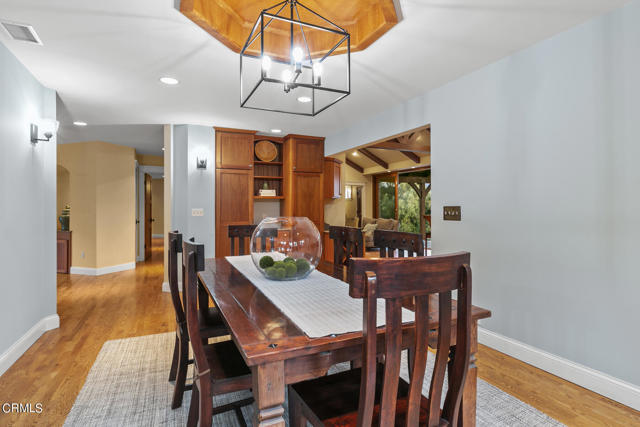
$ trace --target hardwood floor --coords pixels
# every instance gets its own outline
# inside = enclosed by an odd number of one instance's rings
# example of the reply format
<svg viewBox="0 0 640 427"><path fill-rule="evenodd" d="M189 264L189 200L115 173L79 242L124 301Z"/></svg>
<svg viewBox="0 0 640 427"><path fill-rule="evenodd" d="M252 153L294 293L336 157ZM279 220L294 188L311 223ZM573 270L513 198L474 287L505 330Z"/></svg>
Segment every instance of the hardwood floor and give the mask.
<svg viewBox="0 0 640 427"><path fill-rule="evenodd" d="M175 322L169 294L161 291L162 276L162 239L154 239L151 261L138 264L136 270L97 277L58 275L58 313L61 319L61 328L45 333L0 379L0 403L42 403L43 414L5 414L0 411L0 425L62 425L103 343L108 340L173 331ZM640 425L640 413L489 348L480 345L478 361L480 378L485 380L570 426L609 425Z"/></svg>
<svg viewBox="0 0 640 427"><path fill-rule="evenodd" d="M135 270L95 277L75 275L58 275L58 313L60 317L60 328L46 333L0 378L0 403L42 403L43 409L42 414L5 414L0 411L0 425L36 425L57 426L62 425L80 389L104 342L115 339L174 331L175 320L169 294L162 292L163 269L162 264L163 254L162 239L154 239L151 260L139 264Z"/></svg>

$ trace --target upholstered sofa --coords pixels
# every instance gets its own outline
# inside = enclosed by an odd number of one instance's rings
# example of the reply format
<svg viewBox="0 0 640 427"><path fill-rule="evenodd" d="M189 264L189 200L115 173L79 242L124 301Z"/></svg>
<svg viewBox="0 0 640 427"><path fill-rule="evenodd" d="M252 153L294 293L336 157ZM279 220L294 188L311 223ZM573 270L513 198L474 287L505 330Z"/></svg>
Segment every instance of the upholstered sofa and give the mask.
<svg viewBox="0 0 640 427"><path fill-rule="evenodd" d="M362 217L362 227L363 235L365 242L365 247L369 248L374 247L373 240L373 232L375 229L384 230L399 231L399 221L394 219L376 218L372 218Z"/></svg>

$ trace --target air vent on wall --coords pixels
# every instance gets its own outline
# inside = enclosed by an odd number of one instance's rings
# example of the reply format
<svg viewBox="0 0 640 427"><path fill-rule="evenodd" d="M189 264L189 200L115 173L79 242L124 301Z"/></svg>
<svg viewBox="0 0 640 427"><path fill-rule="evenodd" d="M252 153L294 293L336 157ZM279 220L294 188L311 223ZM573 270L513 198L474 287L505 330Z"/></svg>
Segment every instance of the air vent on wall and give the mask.
<svg viewBox="0 0 640 427"><path fill-rule="evenodd" d="M1 24L12 39L42 45L42 43L40 39L32 26L23 24L2 21Z"/></svg>

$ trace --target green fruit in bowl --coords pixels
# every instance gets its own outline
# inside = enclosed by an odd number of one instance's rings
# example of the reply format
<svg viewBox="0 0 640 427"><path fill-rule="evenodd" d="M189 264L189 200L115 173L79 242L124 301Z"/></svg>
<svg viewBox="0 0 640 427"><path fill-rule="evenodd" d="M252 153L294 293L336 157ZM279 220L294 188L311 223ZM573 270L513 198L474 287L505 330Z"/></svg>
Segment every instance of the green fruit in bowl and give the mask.
<svg viewBox="0 0 640 427"><path fill-rule="evenodd" d="M294 259L290 257L287 257L282 261L286 263L287 262L295 262L295 260Z"/></svg>
<svg viewBox="0 0 640 427"><path fill-rule="evenodd" d="M284 268L285 264L283 261L276 261L275 263L274 261L273 267L278 268Z"/></svg>
<svg viewBox="0 0 640 427"><path fill-rule="evenodd" d="M285 268L276 268L275 270L275 274L274 278L278 280L281 280L285 278L286 276L286 272Z"/></svg>
<svg viewBox="0 0 640 427"><path fill-rule="evenodd" d="M261 268L265 269L274 265L274 261L272 257L267 255L265 256L264 256L260 259L259 264Z"/></svg>
<svg viewBox="0 0 640 427"><path fill-rule="evenodd" d="M285 268L286 273L286 277L293 277L297 275L297 267L295 263L291 262L287 262Z"/></svg>
<svg viewBox="0 0 640 427"><path fill-rule="evenodd" d="M276 268L274 267L268 267L265 269L265 273L268 278L274 278L276 274Z"/></svg>
<svg viewBox="0 0 640 427"><path fill-rule="evenodd" d="M299 274L306 273L310 268L310 264L306 259L302 258L298 259L295 263L296 263L297 271Z"/></svg>

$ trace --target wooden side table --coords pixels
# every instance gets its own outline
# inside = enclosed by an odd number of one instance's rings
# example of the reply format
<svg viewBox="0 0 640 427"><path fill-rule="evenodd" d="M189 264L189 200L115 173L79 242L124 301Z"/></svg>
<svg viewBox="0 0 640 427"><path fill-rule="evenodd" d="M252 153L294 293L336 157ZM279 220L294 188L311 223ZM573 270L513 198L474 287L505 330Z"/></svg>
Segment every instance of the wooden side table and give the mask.
<svg viewBox="0 0 640 427"><path fill-rule="evenodd" d="M57 273L69 274L70 270L71 262L71 255L72 233L71 231L57 231Z"/></svg>

